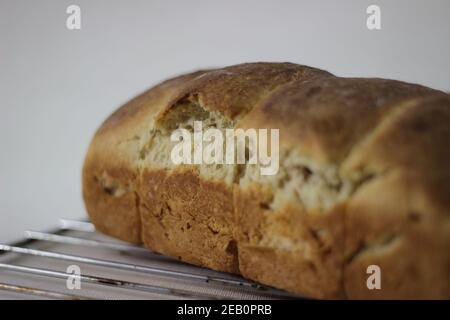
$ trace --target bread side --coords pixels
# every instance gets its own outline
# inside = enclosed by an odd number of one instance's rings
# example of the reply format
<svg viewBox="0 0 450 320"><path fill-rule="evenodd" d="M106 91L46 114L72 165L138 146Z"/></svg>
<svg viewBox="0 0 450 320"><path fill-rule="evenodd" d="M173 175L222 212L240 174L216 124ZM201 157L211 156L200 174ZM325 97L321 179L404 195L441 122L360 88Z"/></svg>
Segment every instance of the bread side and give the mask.
<svg viewBox="0 0 450 320"><path fill-rule="evenodd" d="M437 92L427 88L395 81L376 79L351 79L332 77L304 82L294 82L276 91L242 120L239 125L244 128L257 127L280 128L281 167L276 176L260 176L257 166L248 165L245 174L235 188L235 201L236 223L241 273L248 277L291 291L322 298L345 298L345 276L348 239L353 236L353 230L347 230L347 206L361 184L372 175L352 169L344 175L340 167L350 154L355 155L359 144L395 112L404 108L411 101ZM370 297L366 284L367 273L364 268L364 281L357 279ZM399 279L405 276L394 272ZM409 158L414 153L407 153Z"/></svg>
<svg viewBox="0 0 450 320"><path fill-rule="evenodd" d="M391 80L338 78L320 70L292 64L258 63L241 65L196 73L173 79L150 90L121 108L104 123L93 140L83 170L84 196L89 215L99 230L127 241L142 242L152 250L176 257L184 261L222 271L240 273L249 278L282 289L316 298L356 298L449 297L449 281L439 282L439 278L448 279L450 235L448 214L450 197L448 167L443 145L448 140L448 96L424 87ZM227 128L275 128L280 130L280 171L274 176L261 176L258 165L174 165L170 158L171 148L170 133L177 128L192 130L194 120L201 120L206 127ZM369 291L366 286L368 263L379 263L383 271L383 291ZM420 263L414 264L412 249L417 249ZM415 124L422 118L428 119L428 125ZM418 157L424 147L430 156Z"/></svg>
<svg viewBox="0 0 450 320"><path fill-rule="evenodd" d="M89 147L84 163L82 175L83 185L83 196L86 208L90 218L98 230L120 239L134 243L142 243L140 214L139 210L140 198L137 188L139 155L141 147L141 141L153 126L155 114L162 110L173 96L187 81L204 73L204 70L190 74L181 76L162 83L133 99L113 113L98 129Z"/></svg>
<svg viewBox="0 0 450 320"><path fill-rule="evenodd" d="M450 168L449 164L450 150L448 146L450 139L450 95L436 95L435 96L412 100L390 113L371 134L349 156L342 166L343 175L350 177L362 173L367 177L348 202L345 222L346 230L346 259L344 268L345 290L350 298L363 298L450 299L450 188L448 184L450 177ZM361 281L367 278L365 271L367 265L378 265L383 273L382 290L368 291Z"/></svg>

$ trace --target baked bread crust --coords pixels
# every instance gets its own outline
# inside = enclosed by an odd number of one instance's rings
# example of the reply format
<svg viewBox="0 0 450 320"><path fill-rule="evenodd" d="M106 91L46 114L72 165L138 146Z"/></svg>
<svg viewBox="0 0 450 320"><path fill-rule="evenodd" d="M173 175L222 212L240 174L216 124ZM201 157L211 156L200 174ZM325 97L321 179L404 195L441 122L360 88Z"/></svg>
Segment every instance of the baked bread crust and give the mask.
<svg viewBox="0 0 450 320"><path fill-rule="evenodd" d="M148 248L187 262L221 271L240 273L246 277L272 286L315 298L450 298L450 186L449 148L450 134L450 96L422 86L392 80L336 77L325 71L289 63L254 63L192 73L166 81L127 103L103 123L91 143L83 169L83 194L89 215L98 230L126 241L145 244ZM280 130L280 171L274 176L259 176L257 165L225 165L219 168L202 165L176 165L170 164L168 134L180 125L188 126L196 119L204 120L219 128L274 128ZM368 290L366 268L372 264L380 265L382 272L382 290Z"/></svg>

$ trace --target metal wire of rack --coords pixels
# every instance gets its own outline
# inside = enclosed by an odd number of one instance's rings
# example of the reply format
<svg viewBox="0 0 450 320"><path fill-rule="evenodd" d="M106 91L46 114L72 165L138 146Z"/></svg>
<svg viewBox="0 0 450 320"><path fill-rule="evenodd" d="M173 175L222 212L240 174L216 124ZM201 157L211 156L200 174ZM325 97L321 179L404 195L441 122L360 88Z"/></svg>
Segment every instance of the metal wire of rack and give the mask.
<svg viewBox="0 0 450 320"><path fill-rule="evenodd" d="M263 286L235 275L217 272L183 263L178 260L160 255L142 247L124 243L97 233L91 223L83 221L62 219L59 228L49 232L25 231L25 240L12 244L0 244L0 297L2 292L12 295L6 298L71 299L277 299L294 298L294 296L282 291ZM69 265L79 266L81 273L78 277L80 288L71 289L66 285L70 275L66 270Z"/></svg>

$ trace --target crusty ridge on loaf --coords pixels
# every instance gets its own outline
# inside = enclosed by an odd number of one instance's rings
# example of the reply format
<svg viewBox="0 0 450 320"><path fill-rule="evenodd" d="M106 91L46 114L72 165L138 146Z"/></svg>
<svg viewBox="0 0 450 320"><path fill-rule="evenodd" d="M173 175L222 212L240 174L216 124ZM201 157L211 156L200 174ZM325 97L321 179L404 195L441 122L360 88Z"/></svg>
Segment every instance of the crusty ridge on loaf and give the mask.
<svg viewBox="0 0 450 320"><path fill-rule="evenodd" d="M450 99L448 95L417 85L384 79L340 78L318 69L287 63L253 63L193 73L166 81L132 100L113 114L98 130L88 151L83 170L83 194L90 218L100 231L127 241L144 244L152 250L176 257L184 261L222 271L240 273L253 280L308 296L321 298L450 298L450 254L449 182L450 174L447 143L450 139ZM174 165L170 159L170 133L177 128L192 130L194 120L201 120L205 128L275 128L280 130L280 170L275 176L261 176L258 165ZM366 286L366 267L375 263L383 269L383 290L368 290Z"/></svg>

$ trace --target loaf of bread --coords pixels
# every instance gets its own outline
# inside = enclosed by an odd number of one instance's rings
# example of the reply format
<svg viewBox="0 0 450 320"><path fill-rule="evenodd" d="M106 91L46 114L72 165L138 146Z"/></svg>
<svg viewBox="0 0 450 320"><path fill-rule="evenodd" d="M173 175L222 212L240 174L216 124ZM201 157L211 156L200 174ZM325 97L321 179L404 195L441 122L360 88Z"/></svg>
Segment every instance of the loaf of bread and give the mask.
<svg viewBox="0 0 450 320"><path fill-rule="evenodd" d="M116 111L102 124L92 141L83 167L83 196L91 220L99 231L126 241L144 245L152 250L192 264L241 275L261 283L312 298L343 299L450 299L450 96L437 90L393 80L337 77L325 71L292 63L250 63L218 69L199 71L165 81L130 101ZM231 129L279 129L279 169L275 175L261 175L260 164L174 164L171 158L172 143L170 136L174 129L183 128L192 131L194 121L202 121L204 128ZM370 266L379 267L380 287L369 287Z"/></svg>

